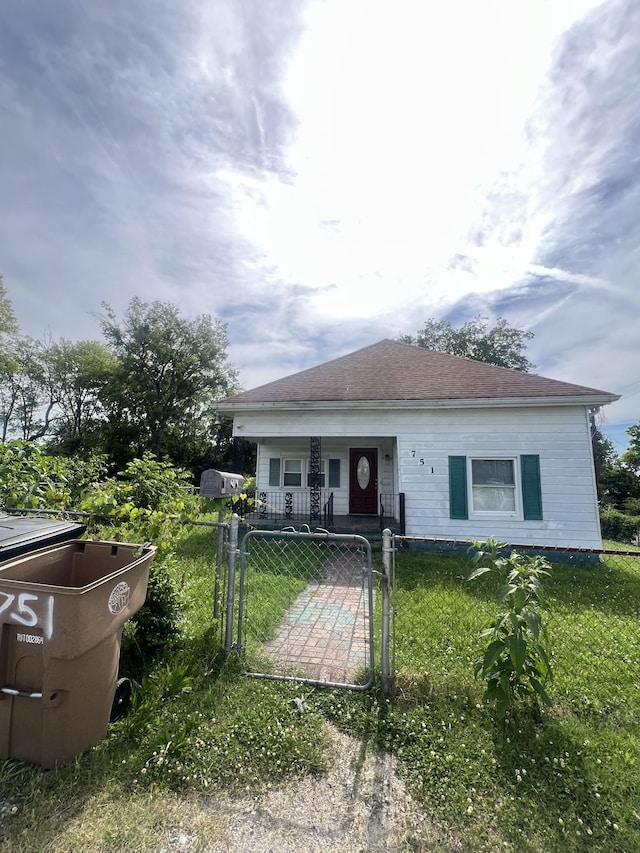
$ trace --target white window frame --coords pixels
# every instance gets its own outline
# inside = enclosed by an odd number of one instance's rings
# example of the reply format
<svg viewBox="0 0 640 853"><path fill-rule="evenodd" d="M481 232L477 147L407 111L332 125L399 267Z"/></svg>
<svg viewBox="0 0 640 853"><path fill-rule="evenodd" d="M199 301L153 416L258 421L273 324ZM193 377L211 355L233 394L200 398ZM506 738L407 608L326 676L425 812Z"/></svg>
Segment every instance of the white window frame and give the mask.
<svg viewBox="0 0 640 853"><path fill-rule="evenodd" d="M467 471L469 504L469 516L477 518L500 518L523 519L522 499L520 479L520 465L518 456L500 456L492 454L476 454L468 457ZM475 508L474 498L473 461L507 461L512 463L513 474L514 510L483 510ZM475 488L481 488L484 486L475 484Z"/></svg>
<svg viewBox="0 0 640 853"><path fill-rule="evenodd" d="M306 476L306 467L305 460L301 457L282 457L281 472L281 488L286 490L295 489L300 489L305 488ZM285 478L287 474L295 473L299 472L287 472L286 467L288 462L300 462L300 483L296 485L285 484Z"/></svg>
<svg viewBox="0 0 640 853"><path fill-rule="evenodd" d="M309 480L311 466L309 457L287 456L280 456L280 484L279 488L288 491L294 489L310 489ZM301 476L301 481L300 485L291 485L285 484L285 474L292 473L285 470L288 462L300 462ZM341 457L322 457L320 461L321 463L321 483L320 488L325 490L329 471L329 460ZM339 489L342 487L331 487L334 489Z"/></svg>

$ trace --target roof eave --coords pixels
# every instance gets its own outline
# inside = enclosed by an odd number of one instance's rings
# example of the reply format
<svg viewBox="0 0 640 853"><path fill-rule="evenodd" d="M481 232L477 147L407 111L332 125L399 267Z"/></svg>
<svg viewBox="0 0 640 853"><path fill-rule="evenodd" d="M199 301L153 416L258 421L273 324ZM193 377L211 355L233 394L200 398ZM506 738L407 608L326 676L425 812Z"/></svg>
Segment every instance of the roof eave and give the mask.
<svg viewBox="0 0 640 853"><path fill-rule="evenodd" d="M342 401L330 400L314 401L221 401L216 404L217 410L223 414L274 411L318 411L322 410L415 409L470 408L505 407L558 406L573 406L598 407L612 403L620 399L620 395L610 394L579 394L532 397L445 398L429 400L364 400Z"/></svg>

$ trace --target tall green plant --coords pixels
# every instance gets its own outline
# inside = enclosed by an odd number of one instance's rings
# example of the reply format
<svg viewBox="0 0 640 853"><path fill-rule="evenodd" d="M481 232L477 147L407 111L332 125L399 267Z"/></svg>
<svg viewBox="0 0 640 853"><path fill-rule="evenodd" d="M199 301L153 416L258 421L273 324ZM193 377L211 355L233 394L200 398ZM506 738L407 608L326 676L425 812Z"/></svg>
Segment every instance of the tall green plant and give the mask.
<svg viewBox="0 0 640 853"><path fill-rule="evenodd" d="M189 482L190 474L169 462L157 460L152 454L145 454L143 458L134 460L115 476L94 484L85 491L80 508L105 524L110 524L118 529L118 538L150 540L159 548L159 558L170 552L177 539L182 535L185 522L199 514L200 502Z"/></svg>
<svg viewBox="0 0 640 853"><path fill-rule="evenodd" d="M486 543L474 542L476 568L466 580L472 581L491 572L497 572L503 580L498 596L503 609L480 633L487 643L483 656L475 663L475 675L486 681L485 702L495 702L497 716L503 719L517 699L529 698L540 699L546 706L552 702L544 687L552 677L552 668L548 654L541 641L542 626L539 608L542 592L542 578L549 575L551 566L542 555L525 556L513 550L508 557L502 556L507 544L490 539Z"/></svg>
<svg viewBox="0 0 640 853"><path fill-rule="evenodd" d="M6 443L0 442L0 506L33 509L75 510L79 508L86 492L92 489L104 476L106 468L105 457L98 455L92 455L86 458L75 456L66 457L49 455L39 444L22 440L14 440Z"/></svg>
<svg viewBox="0 0 640 853"><path fill-rule="evenodd" d="M0 444L0 506L34 509L67 507L68 491L60 460L47 456L38 444L21 440L17 440Z"/></svg>

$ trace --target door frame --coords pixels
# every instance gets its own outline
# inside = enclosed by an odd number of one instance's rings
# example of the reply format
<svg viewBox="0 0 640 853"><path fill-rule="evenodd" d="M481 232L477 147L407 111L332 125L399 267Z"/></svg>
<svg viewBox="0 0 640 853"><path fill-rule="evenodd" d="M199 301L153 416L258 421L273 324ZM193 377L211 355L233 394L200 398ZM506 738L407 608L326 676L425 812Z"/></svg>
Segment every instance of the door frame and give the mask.
<svg viewBox="0 0 640 853"><path fill-rule="evenodd" d="M378 464L379 448L370 446L368 447L349 447L349 515L378 515L379 486L378 475ZM356 479L356 467L358 461L362 455L367 455L371 466L371 478L373 481L373 485L371 497L371 509L354 509L354 495L353 484Z"/></svg>

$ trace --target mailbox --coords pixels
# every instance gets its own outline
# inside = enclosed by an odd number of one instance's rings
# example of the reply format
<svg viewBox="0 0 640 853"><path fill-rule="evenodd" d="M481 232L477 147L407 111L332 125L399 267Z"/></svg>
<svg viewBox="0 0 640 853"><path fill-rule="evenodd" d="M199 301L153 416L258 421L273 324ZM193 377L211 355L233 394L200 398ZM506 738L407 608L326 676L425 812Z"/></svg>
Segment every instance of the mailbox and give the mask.
<svg viewBox="0 0 640 853"><path fill-rule="evenodd" d="M211 498L220 498L237 496L242 493L244 486L244 477L238 474L222 472L214 469L209 469L202 472L200 483L200 496Z"/></svg>

